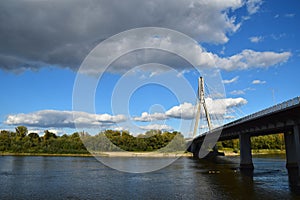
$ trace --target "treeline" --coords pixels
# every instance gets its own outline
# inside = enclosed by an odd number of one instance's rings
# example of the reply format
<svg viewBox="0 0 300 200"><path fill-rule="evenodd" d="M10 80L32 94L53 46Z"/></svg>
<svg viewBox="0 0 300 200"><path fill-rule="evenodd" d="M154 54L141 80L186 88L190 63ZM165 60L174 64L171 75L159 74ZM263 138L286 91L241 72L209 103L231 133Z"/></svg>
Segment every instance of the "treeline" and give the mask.
<svg viewBox="0 0 300 200"><path fill-rule="evenodd" d="M40 136L36 133L28 133L27 127L23 126L17 126L14 131L8 131L4 130L0 131L0 153L38 153L61 154L86 154L90 152L113 151L119 151L123 150L128 151L154 151L167 152L186 151L186 142L183 136L180 132L164 132L157 130L151 130L136 137L132 136L128 131L121 131L107 130L92 136L85 132L76 132L70 135L65 134L61 136L59 136L47 130L44 131L44 135ZM251 146L253 150L265 149L276 150L274 149L285 150L284 138L284 134L276 134L274 135L261 136L255 137L251 137ZM237 152L240 148L238 139L219 142L217 144L219 150L229 148Z"/></svg>
<svg viewBox="0 0 300 200"><path fill-rule="evenodd" d="M118 151L122 150L129 151L154 151L158 150L161 152L165 152L186 151L186 144L185 140L183 136L180 132L173 131L172 133L168 132L163 132L159 130L152 130L148 131L144 134L141 134L136 137L132 136L129 132L125 131L120 132L120 131L107 130L102 132L97 135L92 137L87 135L81 136L82 140L89 151Z"/></svg>
<svg viewBox="0 0 300 200"><path fill-rule="evenodd" d="M76 132L70 135L65 134L61 136L59 136L47 130L44 131L44 135L40 136L36 133L28 133L27 127L23 126L19 126L13 131L8 131L4 130L0 131L0 152L15 153L38 153L61 154L86 154L92 151L119 151L123 150L130 151L153 151L157 150L169 152L172 151L178 151L185 150L186 146L183 136L178 132L164 132L153 130L147 132L136 137L132 136L128 131L119 131L107 130L99 133L99 134L92 136L85 132Z"/></svg>
<svg viewBox="0 0 300 200"><path fill-rule="evenodd" d="M78 133L74 133L71 135L64 135L60 137L53 133L47 130L44 131L44 135L40 136L36 133L28 133L26 126L18 126L14 131L10 131L2 130L0 133L0 152L17 153L38 153L61 154L83 154L88 153L87 149L86 149L81 140Z"/></svg>
<svg viewBox="0 0 300 200"><path fill-rule="evenodd" d="M278 134L277 134L261 136L251 137L251 148L254 150L266 149L273 150L284 150L285 148L284 134L282 133ZM235 151L238 151L240 148L239 143L239 139L232 139L234 140L230 140L219 142L217 143L218 147L220 150L226 148L231 148Z"/></svg>

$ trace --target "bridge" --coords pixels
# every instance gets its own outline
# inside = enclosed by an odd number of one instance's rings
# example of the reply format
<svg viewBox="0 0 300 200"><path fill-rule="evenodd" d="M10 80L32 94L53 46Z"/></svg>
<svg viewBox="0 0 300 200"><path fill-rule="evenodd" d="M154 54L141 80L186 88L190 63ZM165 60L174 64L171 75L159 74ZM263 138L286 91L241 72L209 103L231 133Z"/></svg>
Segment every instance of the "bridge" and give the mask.
<svg viewBox="0 0 300 200"><path fill-rule="evenodd" d="M240 144L240 169L253 169L252 155L251 150L251 142L250 137L271 134L284 133L286 153L286 160L287 158L286 167L289 169L297 169L299 178L300 176L300 96L292 99L255 113L211 130L193 139L190 144L188 150L193 153L194 157L203 157L202 152L208 152L204 150L212 147L210 145L215 145L216 141L221 141L235 139L239 138Z"/></svg>

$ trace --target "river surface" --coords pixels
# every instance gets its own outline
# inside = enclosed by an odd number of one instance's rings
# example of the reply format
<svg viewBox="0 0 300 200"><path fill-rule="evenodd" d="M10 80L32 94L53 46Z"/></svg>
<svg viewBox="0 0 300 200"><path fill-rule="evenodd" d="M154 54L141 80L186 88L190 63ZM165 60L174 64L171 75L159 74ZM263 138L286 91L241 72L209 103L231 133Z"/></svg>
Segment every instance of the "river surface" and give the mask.
<svg viewBox="0 0 300 200"><path fill-rule="evenodd" d="M288 173L285 167L285 158L278 156L271 156L255 157L253 160L255 168L254 173L248 173L242 172L238 169L239 163L239 157L226 157L217 159L215 162L207 161L201 161L190 158L181 158L163 169L147 173L131 173L121 172L110 168L104 165L93 157L54 157L32 156L0 156L0 199L95 199L190 199L265 199L300 199L300 197L290 184ZM155 163L161 159L169 159L167 158L109 158L124 165L129 165L137 159L152 159Z"/></svg>

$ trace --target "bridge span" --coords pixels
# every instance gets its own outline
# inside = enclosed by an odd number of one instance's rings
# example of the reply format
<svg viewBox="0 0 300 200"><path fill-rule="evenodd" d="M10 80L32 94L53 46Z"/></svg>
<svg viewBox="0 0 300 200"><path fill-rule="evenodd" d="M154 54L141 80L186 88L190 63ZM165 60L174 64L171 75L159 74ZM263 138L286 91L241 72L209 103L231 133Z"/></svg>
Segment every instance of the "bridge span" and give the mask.
<svg viewBox="0 0 300 200"><path fill-rule="evenodd" d="M300 176L300 96L255 113L219 127L205 133L193 139L189 147L188 151L192 152L195 157L204 157L200 154L206 151L204 150L212 147L208 145L215 145L215 141L221 141L239 138L240 144L240 168L253 169L252 155L251 150L251 142L250 137L255 136L273 134L284 133L286 153L286 160L287 158L286 167L289 168L297 168L299 178Z"/></svg>

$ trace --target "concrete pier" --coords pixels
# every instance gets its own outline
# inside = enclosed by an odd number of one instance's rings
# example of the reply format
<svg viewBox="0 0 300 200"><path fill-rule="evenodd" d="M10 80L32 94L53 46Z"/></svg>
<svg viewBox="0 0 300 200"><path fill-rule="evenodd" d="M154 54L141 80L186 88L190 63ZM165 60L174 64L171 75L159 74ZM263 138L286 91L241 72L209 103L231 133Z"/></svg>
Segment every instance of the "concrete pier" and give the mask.
<svg viewBox="0 0 300 200"><path fill-rule="evenodd" d="M213 136L218 137L216 141L225 141L239 138L240 144L240 168L250 171L254 169L251 150L251 142L250 138L255 136L276 134L280 133L284 133L286 152L286 166L289 171L293 172L291 177L294 181L295 174L299 174L296 177L298 183L298 179L300 187L300 96L273 106L271 107L247 116L211 130L194 138L191 142L193 146L190 149L194 156L199 156L199 150L202 149L200 152L202 156L202 151L205 147L201 148L201 146L208 137Z"/></svg>
<svg viewBox="0 0 300 200"><path fill-rule="evenodd" d="M293 128L293 131L291 131L284 133L286 150L286 160L287 158L286 166L288 169L295 168L298 170L298 176L300 177L300 136L299 138L300 129L299 124L295 124Z"/></svg>
<svg viewBox="0 0 300 200"><path fill-rule="evenodd" d="M239 135L240 147L240 168L243 169L254 169L253 163L252 160L251 145L250 134L241 134Z"/></svg>

